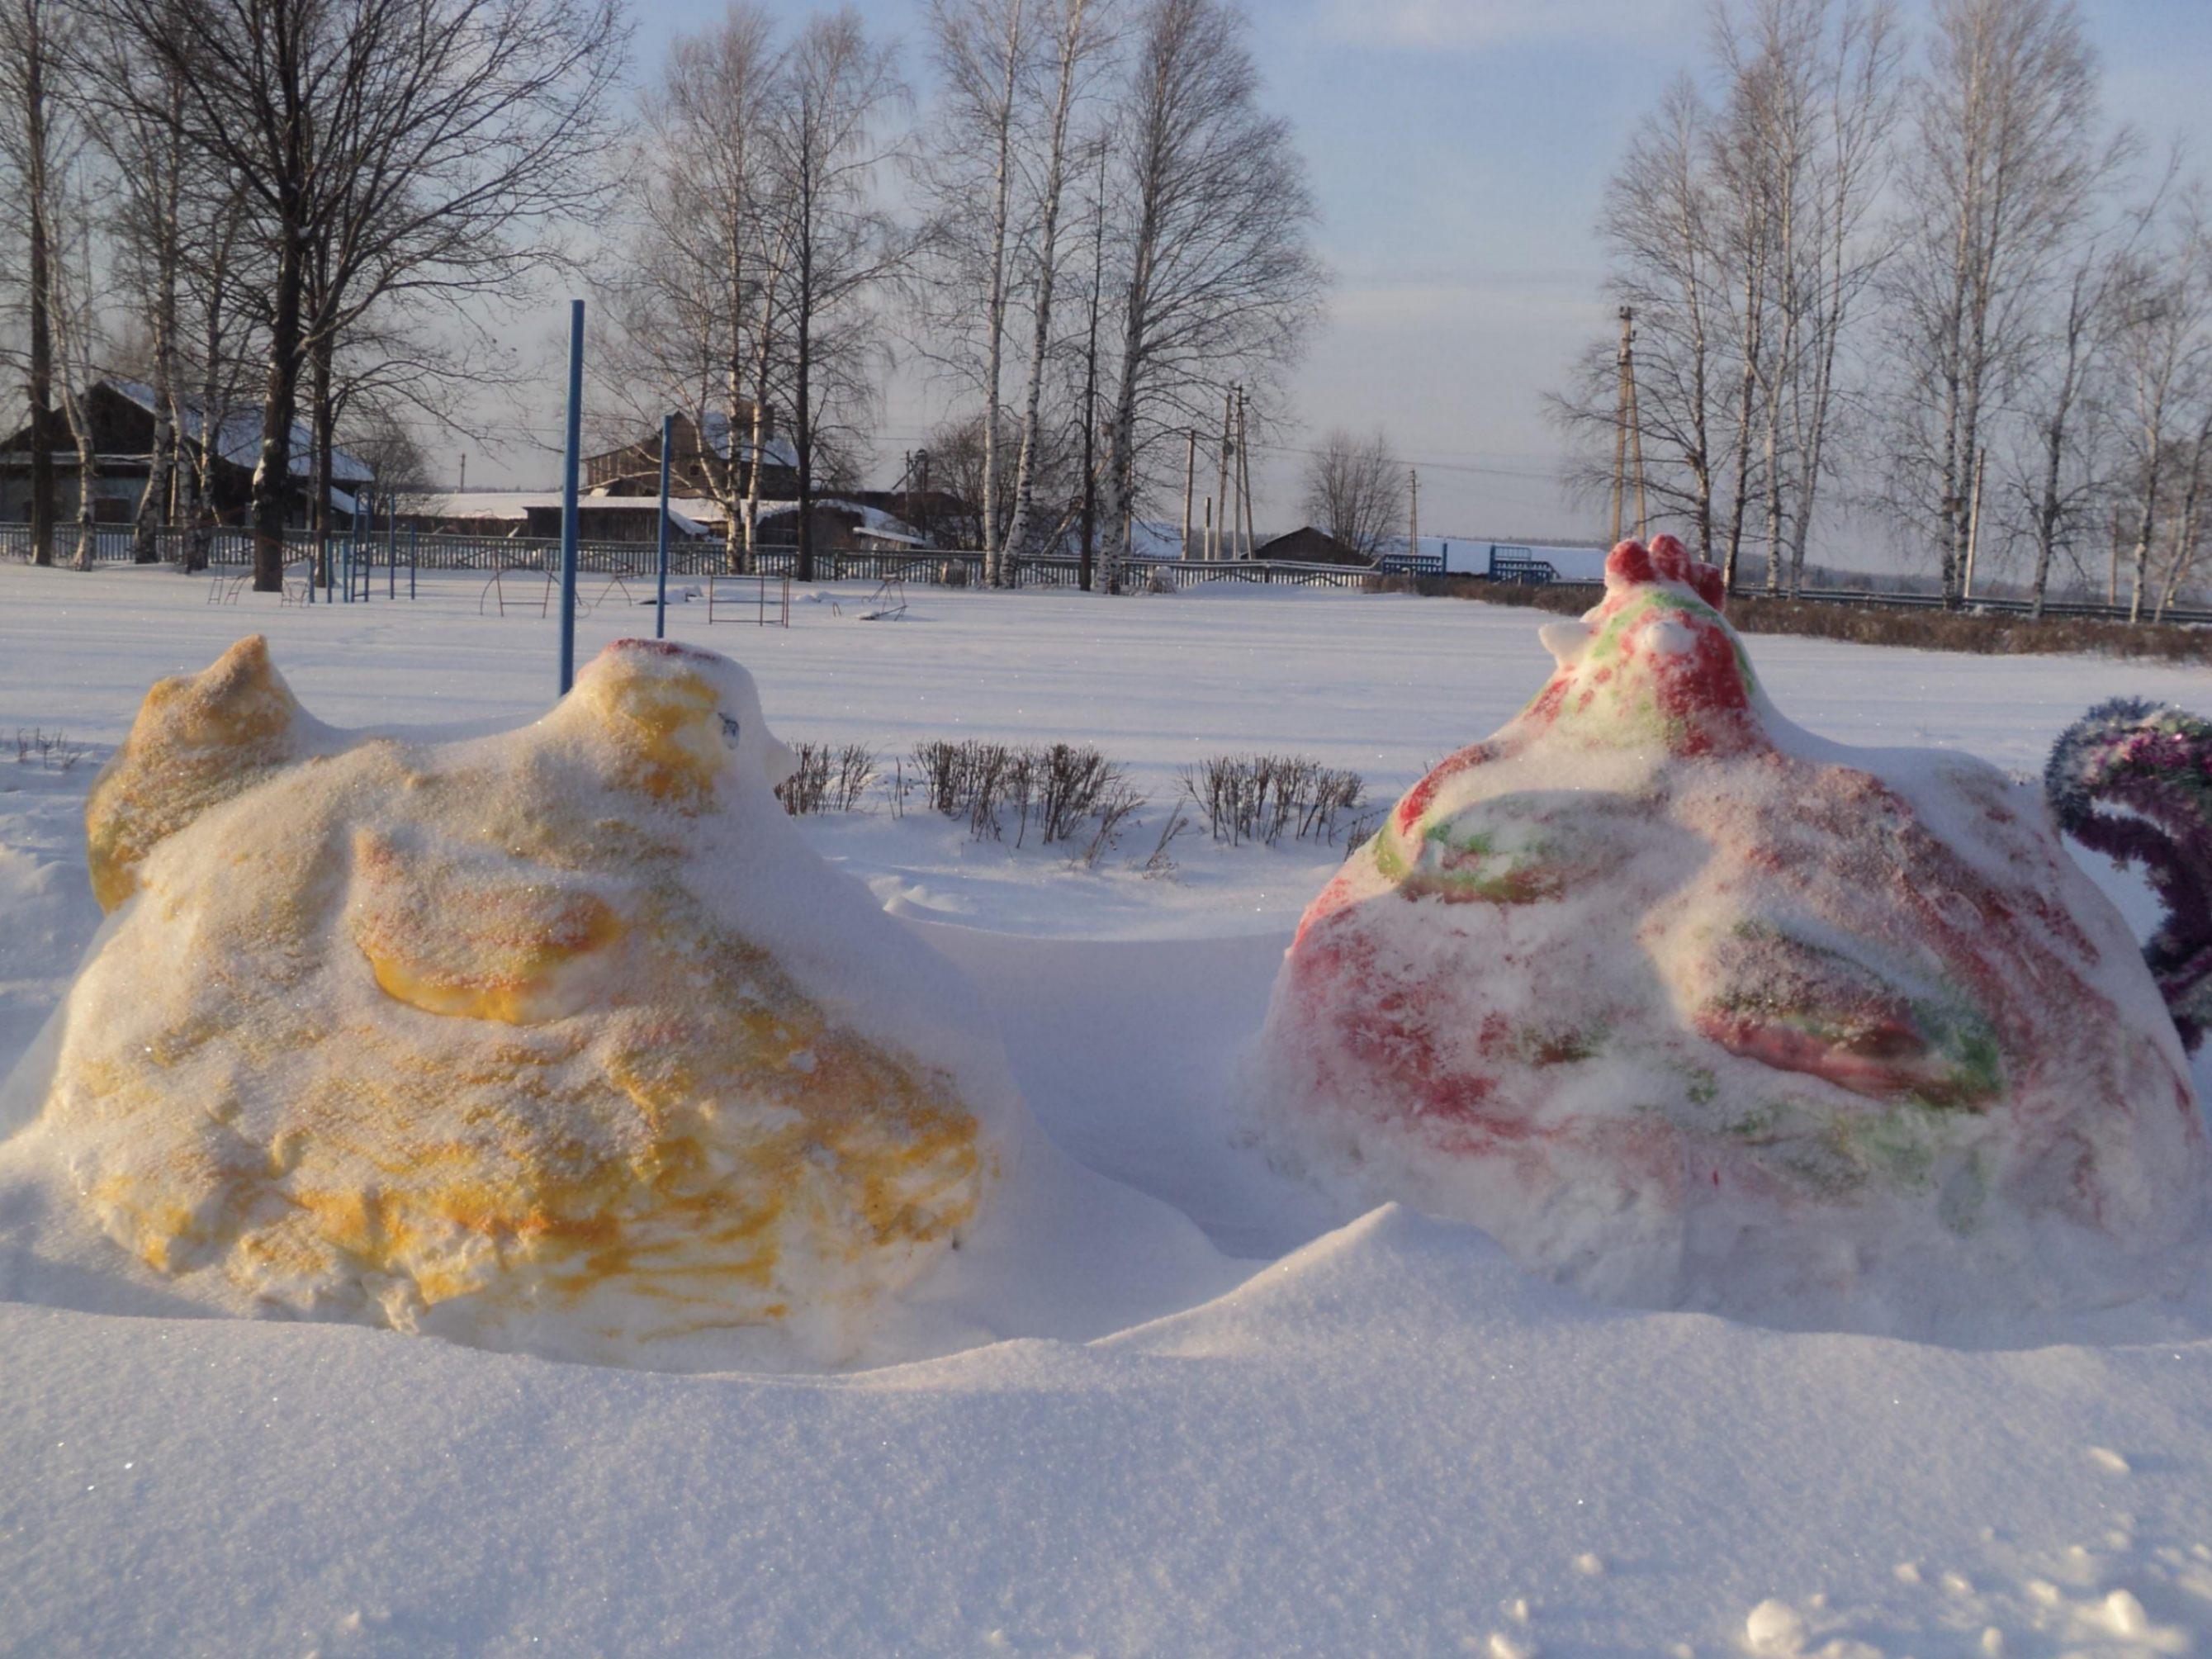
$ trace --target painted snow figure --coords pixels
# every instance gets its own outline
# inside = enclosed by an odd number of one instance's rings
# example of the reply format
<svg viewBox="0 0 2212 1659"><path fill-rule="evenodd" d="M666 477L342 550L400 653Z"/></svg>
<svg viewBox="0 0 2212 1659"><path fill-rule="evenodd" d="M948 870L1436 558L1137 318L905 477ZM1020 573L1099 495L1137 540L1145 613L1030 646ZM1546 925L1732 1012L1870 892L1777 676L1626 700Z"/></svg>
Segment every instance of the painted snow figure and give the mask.
<svg viewBox="0 0 2212 1659"><path fill-rule="evenodd" d="M2176 1036L2123 921L2064 853L2038 793L1965 756L1847 750L1802 732L1768 703L1722 610L1720 575L1664 537L1611 553L1604 602L1582 619L1543 629L1558 672L1518 718L1423 778L1308 910L1279 978L1256 1062L1254 1107L1263 1138L1285 1161L1365 1202L1399 1197L1488 1228L1525 1264L1611 1299L1865 1324L1906 1323L1948 1299L1986 1304L1992 1273L2009 1273L2028 1300L2107 1299L2140 1281L2130 1263L2193 1232L2208 1185L2205 1136Z"/></svg>
<svg viewBox="0 0 2212 1659"><path fill-rule="evenodd" d="M695 1334L759 1327L764 1362L848 1358L875 1315L955 1243L1000 1170L1012 1099L1001 1053L931 957L805 846L771 793L790 769L742 668L710 653L635 641L610 646L548 717L515 733L441 744L349 738L306 719L253 638L198 677L157 685L88 808L94 880L104 905L125 908L72 991L42 1115L27 1133L112 1239L190 1295L241 1311L273 1307L588 1358L631 1358Z"/></svg>
<svg viewBox="0 0 2212 1659"><path fill-rule="evenodd" d="M2045 773L2045 788L2061 829L2124 866L2141 866L2166 908L2166 920L2146 945L2145 957L2187 1047L2194 1052L2212 1021L2212 723L2175 708L2117 698L2094 708L2058 738ZM2101 802L2121 810L2100 810Z"/></svg>

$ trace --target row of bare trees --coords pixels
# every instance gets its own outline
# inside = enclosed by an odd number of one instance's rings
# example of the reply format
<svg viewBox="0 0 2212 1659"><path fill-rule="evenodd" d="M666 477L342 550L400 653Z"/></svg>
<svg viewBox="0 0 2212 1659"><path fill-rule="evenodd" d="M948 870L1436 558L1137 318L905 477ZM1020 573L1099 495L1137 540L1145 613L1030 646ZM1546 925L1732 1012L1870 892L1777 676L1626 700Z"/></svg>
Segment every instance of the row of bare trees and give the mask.
<svg viewBox="0 0 2212 1659"><path fill-rule="evenodd" d="M732 568L745 568L757 538L763 470L777 410L786 411L798 481L802 574L811 574L813 495L818 482L844 471L854 429L847 415L865 404L881 366L875 299L905 259L904 235L878 200L878 177L890 156L905 94L893 57L849 9L814 15L783 41L764 9L737 3L716 25L676 41L659 83L649 93L628 170L640 183L632 207L641 223L630 258L610 261L599 285L616 324L601 361L601 380L632 419L663 410L684 413L700 434L702 481L726 515Z"/></svg>
<svg viewBox="0 0 2212 1659"><path fill-rule="evenodd" d="M811 568L816 488L860 449L888 361L900 350L951 388L957 412L932 444L934 478L971 497L988 581L1009 580L1008 555L1060 548L1074 537L1114 584L1141 500L1168 484L1170 443L1232 382L1264 391L1295 357L1317 312L1323 276L1312 249L1312 200L1286 125L1263 111L1243 12L1228 0L932 0L926 19L936 95L916 126L901 63L850 9L815 14L783 31L750 0L737 0L722 20L678 41L647 106L631 167L641 231L600 285L616 324L604 378L641 416L681 410L709 438L701 469L728 523L730 559L741 568L755 548L768 433L787 429L798 479L799 565Z"/></svg>
<svg viewBox="0 0 2212 1659"><path fill-rule="evenodd" d="M337 431L344 422L359 448L405 449L392 407L437 410L458 387L481 387L501 372L490 320L524 295L530 275L563 256L562 229L603 203L611 180L596 161L611 141L628 27L617 0L9 0L0 29L0 155L29 235L21 267L3 272L18 327L34 470L30 514L34 559L51 562L56 514L51 434L58 414L79 447L79 561L88 557L94 468L84 399L97 364L127 365L152 388L156 452L136 522L142 557L165 520L204 526L216 465L251 454L255 587L282 586L285 532L305 501L319 529L329 524Z"/></svg>
<svg viewBox="0 0 2212 1659"><path fill-rule="evenodd" d="M1957 605L1978 568L2020 573L2039 612L2056 574L2118 594L2124 569L2136 611L2160 610L2189 579L2201 551L2212 404L2205 238L2197 193L2171 164L2147 171L2136 137L2106 121L2097 58L2074 0L1934 0L1919 40L1910 40L1892 0L1728 0L1715 11L1710 71L1669 86L1609 185L1598 228L1611 256L1610 296L1633 310L1637 420L1653 519L1676 528L1738 582L1797 592L1815 531L1849 517L1891 526ZM1583 442L1582 485L1610 488L1620 405L1615 342L1595 341L1553 412Z"/></svg>
<svg viewBox="0 0 2212 1659"><path fill-rule="evenodd" d="M285 527L302 514L327 526L337 449L404 451L397 410L444 417L513 372L496 333L587 226L606 328L594 364L634 428L679 410L698 432L702 481L724 513L733 562L749 559L759 532L764 454L796 473L801 562L811 553L817 487L854 475L891 356L902 347L955 386L946 461L975 452L978 532L996 581L1010 551L1100 545L1110 581L1171 442L1233 383L1265 404L1319 312L1310 192L1286 125L1263 110L1243 13L1231 0L933 0L926 19L937 93L916 127L902 59L848 6L783 23L750 0L677 43L632 123L617 85L628 33L619 0L4 0L0 33L0 157L27 234L4 281L33 441L33 547L47 562L56 541L55 452L64 428L79 448L79 560L89 559L97 460L87 396L97 373L148 385L156 449L137 515L137 546L150 559L163 523L204 525L219 465L251 459L256 586L282 586Z"/></svg>

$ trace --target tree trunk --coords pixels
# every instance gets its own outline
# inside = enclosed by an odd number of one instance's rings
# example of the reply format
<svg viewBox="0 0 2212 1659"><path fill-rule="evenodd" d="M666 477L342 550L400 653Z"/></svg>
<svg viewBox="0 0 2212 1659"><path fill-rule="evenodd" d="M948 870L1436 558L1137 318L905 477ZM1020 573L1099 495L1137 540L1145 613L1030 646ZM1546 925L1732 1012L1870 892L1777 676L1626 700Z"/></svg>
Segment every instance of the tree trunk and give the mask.
<svg viewBox="0 0 2212 1659"><path fill-rule="evenodd" d="M272 277L267 367L259 452L252 480L253 592L282 592L288 511L293 498L292 442L297 411L298 378L301 364L301 307L304 276L303 241L295 221L289 213L279 230L276 266Z"/></svg>
<svg viewBox="0 0 2212 1659"><path fill-rule="evenodd" d="M1763 347L1761 320L1764 304L1763 275L1756 255L1747 258L1743 289L1744 312L1743 363L1740 380L1734 488L1723 571L1724 592L1733 594L1737 587L1745 522L1747 510L1755 392L1759 385L1759 360Z"/></svg>
<svg viewBox="0 0 2212 1659"><path fill-rule="evenodd" d="M1756 374L1749 353L1758 349L1755 337L1749 343L1739 389L1740 410L1735 449L1735 476L1723 573L1725 592L1732 594L1736 591L1748 496L1753 396L1756 387Z"/></svg>
<svg viewBox="0 0 2212 1659"><path fill-rule="evenodd" d="M161 178L156 182L155 295L152 317L155 427L146 489L139 506L132 539L135 562L149 563L159 561L158 525L174 515L174 468L176 458L176 335L178 327L183 88L173 82L166 146L161 158Z"/></svg>
<svg viewBox="0 0 2212 1659"><path fill-rule="evenodd" d="M1133 270L1126 301L1116 394L1108 429L1103 504L1108 516L1105 570L1108 593L1119 593L1121 568L1131 552L1131 530L1134 503L1138 406L1146 358L1152 264L1156 256L1158 231L1155 204L1148 197L1140 216L1133 248Z"/></svg>
<svg viewBox="0 0 2212 1659"><path fill-rule="evenodd" d="M1067 131L1086 0L1066 0L1054 110L1052 122L1039 248L1039 276L1024 393L1014 497L1006 550L1017 558L1026 553L1030 538L1044 372L1050 345L1058 263L1057 228L1064 188Z"/></svg>
<svg viewBox="0 0 2212 1659"><path fill-rule="evenodd" d="M224 259L220 257L209 289L204 322L204 359L199 410L199 439L192 471L189 513L190 531L182 565L187 574L205 571L210 564L214 521L216 515L214 490L220 435L228 418L222 382L223 312L226 293Z"/></svg>
<svg viewBox="0 0 2212 1659"><path fill-rule="evenodd" d="M811 228L802 229L799 257L795 338L793 441L797 462L797 509L795 573L799 581L811 582L814 579L812 505L813 412L811 403L813 291Z"/></svg>
<svg viewBox="0 0 2212 1659"><path fill-rule="evenodd" d="M26 47L24 117L27 176L24 181L28 197L27 300L28 367L27 389L32 449L30 520L33 564L52 566L57 498L53 455L53 396L52 247L44 72L46 60L41 16L33 16Z"/></svg>
<svg viewBox="0 0 2212 1659"><path fill-rule="evenodd" d="M2036 510L2036 553L2031 586L2030 614L2032 620L2040 621L2045 614L2050 570L2055 550L2056 531L2061 511L2059 491L2066 426L2066 410L2063 405L2045 428L2045 465L2040 498Z"/></svg>
<svg viewBox="0 0 2212 1659"><path fill-rule="evenodd" d="M2155 526L2157 495L2160 480L2160 443L2154 436L2141 507L2138 514L2132 555L2133 589L2128 620L2132 623L2141 621L2149 556Z"/></svg>
<svg viewBox="0 0 2212 1659"><path fill-rule="evenodd" d="M78 477L76 549L72 562L74 569L88 572L94 568L96 535L95 506L97 478L97 456L88 415L83 405L83 391L89 384L89 362L82 364L84 378L76 388L64 391L64 411L75 443Z"/></svg>
<svg viewBox="0 0 2212 1659"><path fill-rule="evenodd" d="M2154 620L2162 623L2184 578L2193 564L2197 544L2204 473L2204 457L2208 443L2212 443L2212 419L2209 419L2206 427L2199 430L2192 450L2191 463L2177 526L2175 547L2155 609Z"/></svg>
<svg viewBox="0 0 2212 1659"><path fill-rule="evenodd" d="M770 258L762 291L761 320L754 354L750 428L752 449L744 512L744 572L749 574L757 568L758 512L762 498L762 465L772 428L769 415L776 296L787 254L787 244L779 243Z"/></svg>
<svg viewBox="0 0 2212 1659"><path fill-rule="evenodd" d="M761 501L761 473L766 434L767 353L764 346L760 355L751 426L753 450L743 514L743 563L740 574L750 574L757 567L758 511Z"/></svg>
<svg viewBox="0 0 2212 1659"><path fill-rule="evenodd" d="M326 337L318 343L310 354L312 461L311 465L313 495L309 517L313 535L308 580L316 580L321 565L331 558L331 541L335 527L332 516L333 465L335 424L333 346ZM358 522L349 527L349 535L357 533Z"/></svg>
<svg viewBox="0 0 2212 1659"><path fill-rule="evenodd" d="M986 581L991 586L1006 585L998 520L999 447L1006 295L1006 251L1011 196L1012 109L1019 59L1023 0L1014 0L1007 29L1001 100L999 108L991 252L991 272L987 305L986 397L981 507Z"/></svg>
<svg viewBox="0 0 2212 1659"><path fill-rule="evenodd" d="M160 557L157 531L169 499L173 449L171 396L168 384L171 375L163 341L167 330L157 317L155 363L156 374L155 428L147 482L137 513L133 532L133 561L141 564L157 562Z"/></svg>

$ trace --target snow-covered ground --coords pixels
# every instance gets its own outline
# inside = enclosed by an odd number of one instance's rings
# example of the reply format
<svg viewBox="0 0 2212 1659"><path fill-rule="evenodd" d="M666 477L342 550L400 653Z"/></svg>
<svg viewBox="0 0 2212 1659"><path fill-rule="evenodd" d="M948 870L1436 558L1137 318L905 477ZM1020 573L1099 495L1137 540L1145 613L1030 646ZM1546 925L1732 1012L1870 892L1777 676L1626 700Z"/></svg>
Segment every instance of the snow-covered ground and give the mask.
<svg viewBox="0 0 2212 1659"><path fill-rule="evenodd" d="M998 1340L923 1363L832 1376L669 1375L560 1364L348 1327L106 1311L99 1285L1 1278L0 1652L823 1652L2041 1655L2212 1652L2212 1294L1969 1349L1595 1309L1523 1275L1480 1234L1397 1209L1339 1215L1237 1144L1225 1103L1292 924L1341 849L1219 849L1186 834L1166 874L1144 872L1181 766L1224 750L1297 750L1362 771L1380 799L1518 708L1548 668L1528 613L1441 601L1249 591L1124 601L911 591L903 620L865 622L866 588L800 591L787 632L672 610L671 634L746 662L780 736L904 751L927 738L1093 741L1128 766L1153 803L1095 870L910 811L810 821L807 834L981 986L1030 1106L1064 1152L1196 1222L1219 1262L1117 1258L1113 1236ZM310 711L343 726L523 721L551 699L556 623L536 614L478 617L481 578L426 576L419 601L307 610L204 605L204 585L162 572L45 573L0 567L0 1072L29 1044L95 929L79 823L84 790L155 678L201 668L255 629ZM1847 743L1954 746L2024 770L2090 702L2124 692L2212 710L2212 674L2081 659L1971 659L1754 637L1767 691L1803 726ZM579 623L580 657L652 623L615 591ZM16 729L66 739L16 759Z"/></svg>

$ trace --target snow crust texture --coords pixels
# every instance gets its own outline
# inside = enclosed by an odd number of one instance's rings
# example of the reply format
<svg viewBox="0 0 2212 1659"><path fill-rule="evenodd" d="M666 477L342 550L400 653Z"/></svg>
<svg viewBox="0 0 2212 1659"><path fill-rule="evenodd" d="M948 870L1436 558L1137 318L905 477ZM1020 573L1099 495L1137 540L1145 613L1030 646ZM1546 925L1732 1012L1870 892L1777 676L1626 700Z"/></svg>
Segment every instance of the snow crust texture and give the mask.
<svg viewBox="0 0 2212 1659"><path fill-rule="evenodd" d="M1888 1328L1960 1306L2105 1303L2146 1289L2149 1262L2201 1226L2208 1180L2204 1127L2174 1029L2125 925L2065 853L2039 790L1958 754L1844 750L1796 728L1767 702L1722 610L1720 576L1666 537L1614 550L1598 608L1542 631L1559 667L1536 699L1495 736L1452 756L1417 784L1308 910L1279 975L1259 1050L1253 1110L1283 1160L1365 1200L1399 1197L1489 1229L1525 1264L1610 1299Z"/></svg>
<svg viewBox="0 0 2212 1659"><path fill-rule="evenodd" d="M41 1115L11 1153L49 1172L58 1232L87 1210L107 1237L189 1297L238 1312L282 1309L567 1356L616 1360L705 1334L758 1330L757 1361L835 1362L969 1227L1006 1164L1015 1099L998 1042L928 952L803 844L771 793L789 769L744 671L711 653L629 640L608 647L549 716L518 732L452 743L347 737L304 716L258 639L244 640L204 674L158 685L90 799L87 821L94 891L118 915L68 998Z"/></svg>

